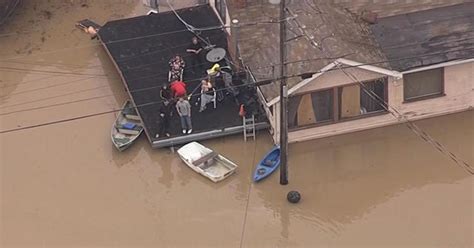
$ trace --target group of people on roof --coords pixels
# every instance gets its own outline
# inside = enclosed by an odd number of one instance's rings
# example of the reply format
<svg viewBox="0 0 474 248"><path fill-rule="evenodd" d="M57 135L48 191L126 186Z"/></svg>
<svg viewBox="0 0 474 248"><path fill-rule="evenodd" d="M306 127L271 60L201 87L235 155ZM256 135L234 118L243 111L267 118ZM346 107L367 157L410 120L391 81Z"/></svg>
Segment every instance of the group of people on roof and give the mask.
<svg viewBox="0 0 474 248"><path fill-rule="evenodd" d="M193 130L191 118L191 105L189 101L193 94L198 95L200 100L195 104L200 106L199 113L207 109L207 105L212 102L216 104L217 96L213 79L222 72L218 63L208 70L204 69L202 54L204 49L197 37L193 37L189 46L187 47L186 52L188 55L190 66L187 67L185 61L180 55L176 55L171 58L168 63L169 67L168 79L168 83L162 86L160 90L160 97L162 102L159 108L159 125L158 132L155 137L158 138L163 136L170 137L170 120L175 109L180 118L181 126L183 134L191 134ZM206 73L207 77L203 77L199 88L201 92L194 92L188 93L187 85L183 80L183 76L185 69L190 71L195 75L201 76ZM222 75L226 82L225 85L232 85L232 74L225 71Z"/></svg>

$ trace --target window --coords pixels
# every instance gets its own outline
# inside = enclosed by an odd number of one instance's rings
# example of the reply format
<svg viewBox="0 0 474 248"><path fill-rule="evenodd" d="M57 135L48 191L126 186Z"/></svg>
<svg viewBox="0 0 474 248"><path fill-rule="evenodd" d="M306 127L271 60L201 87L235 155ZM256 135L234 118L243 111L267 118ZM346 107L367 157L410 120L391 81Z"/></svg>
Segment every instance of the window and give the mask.
<svg viewBox="0 0 474 248"><path fill-rule="evenodd" d="M363 82L364 87L357 83L334 88L306 93L289 97L288 104L288 126L293 129L296 128L337 122L371 115L372 114L385 112L385 102L387 102L387 78L378 78L380 79Z"/></svg>
<svg viewBox="0 0 474 248"><path fill-rule="evenodd" d="M290 97L288 103L288 117L289 119L288 124L289 128L298 127L327 122L333 120L333 89L328 90L318 91L314 92Z"/></svg>
<svg viewBox="0 0 474 248"><path fill-rule="evenodd" d="M444 67L435 69L417 72L406 74L403 76L404 84L404 101L413 101L425 99L440 96L444 94Z"/></svg>
<svg viewBox="0 0 474 248"><path fill-rule="evenodd" d="M340 87L338 89L338 102L339 118L344 119L356 117L363 115L384 111L384 102L387 102L386 90L387 78L382 78L373 81L363 82L364 88L360 84L356 84Z"/></svg>

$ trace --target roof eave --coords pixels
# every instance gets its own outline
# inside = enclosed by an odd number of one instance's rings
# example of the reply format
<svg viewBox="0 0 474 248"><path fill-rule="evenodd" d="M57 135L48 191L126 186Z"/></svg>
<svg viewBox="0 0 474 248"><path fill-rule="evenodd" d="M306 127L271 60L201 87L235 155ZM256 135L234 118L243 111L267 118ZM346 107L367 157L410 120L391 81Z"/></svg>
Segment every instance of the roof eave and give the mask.
<svg viewBox="0 0 474 248"><path fill-rule="evenodd" d="M405 71L402 71L401 74L405 74L417 72L422 71L439 68L449 66L461 64L465 63L474 62L474 58L470 58L468 59L454 60L452 61L444 62L427 66L417 68L413 69L409 69Z"/></svg>
<svg viewBox="0 0 474 248"><path fill-rule="evenodd" d="M288 90L288 96L295 92L299 89L306 85L313 80L317 78L326 72L334 69L338 65L345 65L349 67L356 67L393 77L398 78L402 78L402 73L393 70L389 70L379 67L365 64L347 59L339 58L324 67L316 73L310 78L305 79L300 82L292 87L292 88ZM280 95L265 103L269 107L280 101Z"/></svg>

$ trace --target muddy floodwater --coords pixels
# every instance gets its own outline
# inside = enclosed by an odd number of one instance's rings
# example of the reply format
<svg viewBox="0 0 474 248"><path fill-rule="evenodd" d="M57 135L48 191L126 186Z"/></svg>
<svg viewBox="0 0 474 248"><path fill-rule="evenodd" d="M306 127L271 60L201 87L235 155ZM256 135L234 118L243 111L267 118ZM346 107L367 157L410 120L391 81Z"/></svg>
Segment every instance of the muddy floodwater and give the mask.
<svg viewBox="0 0 474 248"><path fill-rule="evenodd" d="M9 21L0 28L0 131L17 130L0 134L0 170L1 190L0 247L441 247L474 247L473 240L473 178L464 170L402 125L382 128L290 145L289 185L280 186L278 172L258 184L251 183L250 176L255 164L272 145L268 132L260 132L256 140L245 143L240 135L202 142L240 165L237 173L220 183L215 184L192 171L169 149L152 150L144 136L129 150L122 153L115 151L110 140L110 129L115 117L113 113L47 125L42 124L106 111L120 107L127 97L120 79L107 55L99 44L74 27L75 21L88 18L102 24L106 21L146 13L140 1L74 1L25 0ZM417 122L420 127L462 159L473 166L474 112L470 111ZM301 203L291 204L286 201L286 192L297 189L302 195Z"/></svg>

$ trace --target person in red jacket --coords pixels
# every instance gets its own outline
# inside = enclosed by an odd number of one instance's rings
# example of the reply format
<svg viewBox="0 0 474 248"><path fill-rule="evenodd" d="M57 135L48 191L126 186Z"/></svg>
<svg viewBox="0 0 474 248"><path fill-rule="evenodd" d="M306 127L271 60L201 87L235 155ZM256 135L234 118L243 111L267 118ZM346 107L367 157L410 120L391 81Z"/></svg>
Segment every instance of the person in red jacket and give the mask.
<svg viewBox="0 0 474 248"><path fill-rule="evenodd" d="M170 86L172 93L173 97L176 98L182 97L186 95L186 85L184 82L177 80L170 84Z"/></svg>

